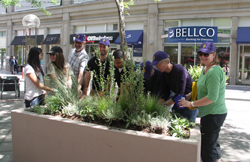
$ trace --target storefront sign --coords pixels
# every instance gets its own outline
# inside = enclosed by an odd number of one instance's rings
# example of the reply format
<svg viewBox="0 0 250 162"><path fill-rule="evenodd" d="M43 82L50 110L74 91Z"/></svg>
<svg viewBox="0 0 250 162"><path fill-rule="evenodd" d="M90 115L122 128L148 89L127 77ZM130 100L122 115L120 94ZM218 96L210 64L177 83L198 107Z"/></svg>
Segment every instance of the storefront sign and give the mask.
<svg viewBox="0 0 250 162"><path fill-rule="evenodd" d="M204 26L191 26L187 27L182 27L168 28L168 43L187 42L212 42L217 43L217 33L218 27Z"/></svg>
<svg viewBox="0 0 250 162"><path fill-rule="evenodd" d="M97 33L89 34L85 34L86 36L86 43L99 43L100 39L105 38L109 39L110 43L114 43L117 38L119 35L119 33L117 32L113 33ZM76 34L71 34L70 37L70 44L74 44L74 41Z"/></svg>

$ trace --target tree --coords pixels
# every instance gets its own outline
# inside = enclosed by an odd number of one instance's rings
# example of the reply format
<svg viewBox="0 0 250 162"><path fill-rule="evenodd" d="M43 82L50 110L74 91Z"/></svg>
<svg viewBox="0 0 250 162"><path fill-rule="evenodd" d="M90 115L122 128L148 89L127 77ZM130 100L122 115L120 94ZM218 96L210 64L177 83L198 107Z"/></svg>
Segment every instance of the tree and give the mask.
<svg viewBox="0 0 250 162"><path fill-rule="evenodd" d="M119 28L120 38L121 46L121 50L126 51L127 41L126 42L125 26L125 14L129 15L129 13L124 9L129 9L129 6L134 5L134 0L129 0L129 2L124 2L124 0L115 0L115 2L117 6L119 19L119 23L120 29ZM156 3L162 0L154 0Z"/></svg>
<svg viewBox="0 0 250 162"><path fill-rule="evenodd" d="M33 6L31 7L36 7L38 8L47 15L49 15L47 16L51 15L51 13L47 11L45 7L42 7L42 1L40 0L23 0L31 4ZM19 2L22 0L0 0L0 4L4 7L7 8L9 6L14 6L12 5L20 6ZM51 0L49 1L53 3L51 4L58 4L57 0Z"/></svg>

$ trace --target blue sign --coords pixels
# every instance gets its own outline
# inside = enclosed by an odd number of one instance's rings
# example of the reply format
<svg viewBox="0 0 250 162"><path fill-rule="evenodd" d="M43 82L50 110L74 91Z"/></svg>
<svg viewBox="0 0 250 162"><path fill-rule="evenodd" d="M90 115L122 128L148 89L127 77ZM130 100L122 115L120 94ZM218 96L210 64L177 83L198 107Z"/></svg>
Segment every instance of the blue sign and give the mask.
<svg viewBox="0 0 250 162"><path fill-rule="evenodd" d="M186 27L180 27L168 28L168 43L187 42L210 42L217 43L217 33L218 27L206 26L190 26Z"/></svg>

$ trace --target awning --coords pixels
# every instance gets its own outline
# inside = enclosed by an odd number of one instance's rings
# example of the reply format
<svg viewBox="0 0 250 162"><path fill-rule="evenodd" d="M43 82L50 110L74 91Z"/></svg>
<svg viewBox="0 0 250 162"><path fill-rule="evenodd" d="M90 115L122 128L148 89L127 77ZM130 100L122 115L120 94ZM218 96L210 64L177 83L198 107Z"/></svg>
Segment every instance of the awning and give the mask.
<svg viewBox="0 0 250 162"><path fill-rule="evenodd" d="M26 38L26 36L16 36L15 37L10 45L25 45L26 39L25 41ZM35 43L40 44L41 43L43 39L43 35L37 35L37 42ZM31 38L33 38L34 40L35 36L31 36ZM28 37L29 39L29 36L27 36Z"/></svg>
<svg viewBox="0 0 250 162"><path fill-rule="evenodd" d="M237 36L236 43L239 44L250 44L250 27L238 27Z"/></svg>
<svg viewBox="0 0 250 162"><path fill-rule="evenodd" d="M129 31L125 31L126 36L127 44L143 44L143 30L127 30ZM119 35L115 42L115 44L120 44L120 35Z"/></svg>
<svg viewBox="0 0 250 162"><path fill-rule="evenodd" d="M58 40L60 39L60 34L48 34L44 41L43 40L43 44L58 44Z"/></svg>

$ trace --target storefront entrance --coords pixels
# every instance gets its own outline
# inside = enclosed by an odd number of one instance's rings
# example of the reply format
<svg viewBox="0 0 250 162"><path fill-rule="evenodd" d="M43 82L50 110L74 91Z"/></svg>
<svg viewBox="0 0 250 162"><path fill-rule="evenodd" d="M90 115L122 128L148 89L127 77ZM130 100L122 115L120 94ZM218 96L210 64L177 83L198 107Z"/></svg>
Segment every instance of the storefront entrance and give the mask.
<svg viewBox="0 0 250 162"><path fill-rule="evenodd" d="M245 84L250 84L250 47L249 43L248 45L243 45L241 44L237 47L239 47L238 54L238 83Z"/></svg>

